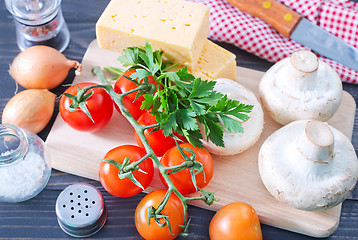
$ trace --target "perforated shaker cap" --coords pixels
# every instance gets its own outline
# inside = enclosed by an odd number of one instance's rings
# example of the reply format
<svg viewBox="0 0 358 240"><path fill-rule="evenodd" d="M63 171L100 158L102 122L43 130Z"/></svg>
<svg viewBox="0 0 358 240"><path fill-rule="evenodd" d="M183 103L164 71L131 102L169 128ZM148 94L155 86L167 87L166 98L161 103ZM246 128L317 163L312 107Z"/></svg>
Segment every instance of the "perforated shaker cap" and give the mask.
<svg viewBox="0 0 358 240"><path fill-rule="evenodd" d="M94 187L88 184L82 183L74 184L69 186L62 191L58 197L56 203L56 211L58 223L64 232L73 237L88 237L98 232L105 224L107 217L107 211L102 194Z"/></svg>

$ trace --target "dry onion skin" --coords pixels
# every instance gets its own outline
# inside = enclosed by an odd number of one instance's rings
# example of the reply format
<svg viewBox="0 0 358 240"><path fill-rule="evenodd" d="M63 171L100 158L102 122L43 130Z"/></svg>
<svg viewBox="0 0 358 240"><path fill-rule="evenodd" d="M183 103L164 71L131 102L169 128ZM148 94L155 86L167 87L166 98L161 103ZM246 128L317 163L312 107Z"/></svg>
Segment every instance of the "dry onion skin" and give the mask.
<svg viewBox="0 0 358 240"><path fill-rule="evenodd" d="M13 61L10 67L9 73L15 81L23 87L29 89L53 89L62 83L67 76L70 69L75 68L79 71L81 71L81 65L76 61L68 60L64 55L54 48L42 45L37 45L29 48L18 54Z"/></svg>
<svg viewBox="0 0 358 240"><path fill-rule="evenodd" d="M43 130L49 122L53 114L56 96L56 95L46 89L30 89L20 92L12 97L6 105L3 112L2 117L2 124L12 124L36 133L36 134Z"/></svg>

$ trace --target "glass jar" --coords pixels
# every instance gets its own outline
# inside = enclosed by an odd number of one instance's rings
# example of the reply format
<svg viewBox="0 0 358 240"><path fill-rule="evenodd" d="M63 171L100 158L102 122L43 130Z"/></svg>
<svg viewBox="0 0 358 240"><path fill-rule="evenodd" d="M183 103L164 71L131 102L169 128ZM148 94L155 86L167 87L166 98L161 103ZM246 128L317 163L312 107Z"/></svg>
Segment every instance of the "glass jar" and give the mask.
<svg viewBox="0 0 358 240"><path fill-rule="evenodd" d="M11 202L19 202L27 200L35 196L41 192L46 185L51 175L51 170L49 157L45 149L44 143L40 137L33 133L10 124L0 124L0 201Z"/></svg>
<svg viewBox="0 0 358 240"><path fill-rule="evenodd" d="M61 52L67 47L70 40L70 34L63 17L60 4L61 4L61 0L5 0L6 6L8 10L12 15L14 19L16 28L17 45L22 51L29 47L36 45L46 45L54 48Z"/></svg>

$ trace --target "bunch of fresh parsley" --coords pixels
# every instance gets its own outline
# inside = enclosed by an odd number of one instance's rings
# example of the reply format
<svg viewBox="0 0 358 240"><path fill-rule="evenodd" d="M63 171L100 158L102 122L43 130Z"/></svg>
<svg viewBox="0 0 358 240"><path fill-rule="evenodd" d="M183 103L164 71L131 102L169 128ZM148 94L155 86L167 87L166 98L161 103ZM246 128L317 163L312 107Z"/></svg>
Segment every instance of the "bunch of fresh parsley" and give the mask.
<svg viewBox="0 0 358 240"><path fill-rule="evenodd" d="M128 70L133 69L137 70L128 79L134 82L139 86L145 84L150 85L146 77L153 76L156 80L159 87L152 86L146 91L138 91L137 96L144 95L145 100L140 108L149 110L156 118L159 124L157 128L163 130L165 136L171 135L175 132L186 137L189 142L195 146L199 147L203 147L201 140L203 137L199 125L202 124L207 139L219 146L224 147L223 136L223 127L232 132L244 132L240 122L249 119L247 113L251 112L253 106L243 104L238 101L230 99L225 95L214 90L215 81L202 80L201 78L196 78L184 67L177 71L171 71L176 65L163 61L163 52L157 51L153 52L150 45L147 41L144 47L130 47L124 50L124 52L118 59ZM106 68L115 72L119 69L111 68ZM144 81L138 81L135 79L144 79Z"/></svg>

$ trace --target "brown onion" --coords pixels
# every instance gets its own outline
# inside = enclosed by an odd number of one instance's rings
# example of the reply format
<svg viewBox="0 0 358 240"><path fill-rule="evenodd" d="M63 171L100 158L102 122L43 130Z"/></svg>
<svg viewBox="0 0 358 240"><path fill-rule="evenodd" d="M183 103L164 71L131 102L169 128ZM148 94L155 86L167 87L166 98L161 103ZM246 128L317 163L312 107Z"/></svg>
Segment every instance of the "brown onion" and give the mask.
<svg viewBox="0 0 358 240"><path fill-rule="evenodd" d="M76 61L69 60L61 53L55 49L44 45L37 45L29 48L18 54L10 67L10 74L15 80L18 83L25 88L30 89L53 89L62 83L67 76L70 69L75 67L79 72L81 69L81 65Z"/></svg>
<svg viewBox="0 0 358 240"><path fill-rule="evenodd" d="M2 123L5 124L6 123L15 125L33 132L37 133L44 129L49 122L53 114L56 95L52 93L46 89L30 89L20 92L12 97L6 105L3 112L2 117Z"/></svg>

